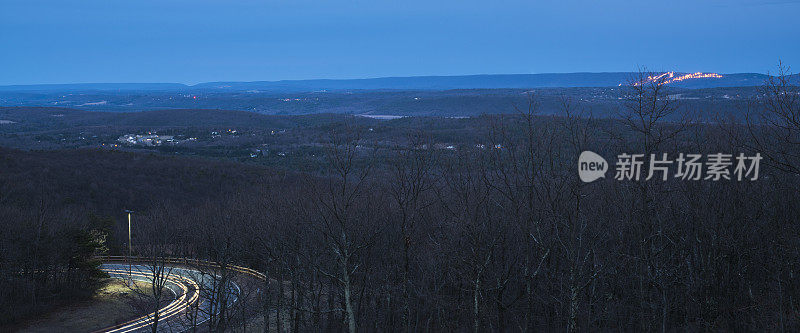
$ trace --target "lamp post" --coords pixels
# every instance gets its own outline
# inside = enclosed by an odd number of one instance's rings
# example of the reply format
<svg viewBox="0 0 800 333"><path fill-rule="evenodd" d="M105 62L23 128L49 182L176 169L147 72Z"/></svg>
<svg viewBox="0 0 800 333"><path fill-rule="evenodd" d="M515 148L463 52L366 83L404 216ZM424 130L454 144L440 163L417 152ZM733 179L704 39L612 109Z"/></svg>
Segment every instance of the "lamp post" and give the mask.
<svg viewBox="0 0 800 333"><path fill-rule="evenodd" d="M132 270L131 265L132 267L131 259L130 259L132 255L131 232L131 214L135 212L131 210L126 210L123 212L127 213L128 219L128 246L129 250L128 252L129 274L129 281L132 277Z"/></svg>

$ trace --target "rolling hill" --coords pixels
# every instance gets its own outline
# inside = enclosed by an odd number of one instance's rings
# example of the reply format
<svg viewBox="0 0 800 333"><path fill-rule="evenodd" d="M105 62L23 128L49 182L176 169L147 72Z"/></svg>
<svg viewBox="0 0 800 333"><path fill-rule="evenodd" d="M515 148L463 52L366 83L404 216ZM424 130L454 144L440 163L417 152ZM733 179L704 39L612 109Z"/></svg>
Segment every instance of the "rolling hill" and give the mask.
<svg viewBox="0 0 800 333"><path fill-rule="evenodd" d="M633 76L633 72L606 72L604 73L556 73L534 74L500 74L445 76L390 77L359 79L328 79L234 82L211 82L188 85L177 83L98 83L0 86L0 92L40 91L45 92L59 91L63 92L86 91L213 91L248 91L253 90L283 92L330 90L438 90L461 89L538 88L559 87L612 87L629 81ZM769 77L765 74L751 73L724 74L719 78L706 78L689 80L673 83L677 87L690 88L739 87L756 86L761 84Z"/></svg>

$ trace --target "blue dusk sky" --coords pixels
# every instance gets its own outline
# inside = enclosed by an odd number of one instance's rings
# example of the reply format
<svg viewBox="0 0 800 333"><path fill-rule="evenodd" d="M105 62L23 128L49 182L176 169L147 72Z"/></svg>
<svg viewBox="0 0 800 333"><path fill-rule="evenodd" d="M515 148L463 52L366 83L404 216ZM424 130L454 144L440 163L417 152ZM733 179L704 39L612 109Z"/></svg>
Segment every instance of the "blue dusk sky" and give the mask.
<svg viewBox="0 0 800 333"><path fill-rule="evenodd" d="M659 0L620 1L616 0L505 1L323 0L2 0L0 7L0 85L25 84L109 82L161 82L194 83L212 81L248 81L323 78L359 78L392 76L631 71L642 65L654 70L721 72L765 72L774 69L779 59L800 69L800 0Z"/></svg>

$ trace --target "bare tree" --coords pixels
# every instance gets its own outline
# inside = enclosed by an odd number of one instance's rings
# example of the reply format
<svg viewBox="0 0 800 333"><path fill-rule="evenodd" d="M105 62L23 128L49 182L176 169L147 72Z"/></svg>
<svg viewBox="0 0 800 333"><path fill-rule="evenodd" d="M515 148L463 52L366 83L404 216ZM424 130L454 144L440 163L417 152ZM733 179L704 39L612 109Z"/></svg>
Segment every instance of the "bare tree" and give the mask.
<svg viewBox="0 0 800 333"><path fill-rule="evenodd" d="M669 220L661 219L656 207L655 196L671 190L666 183L647 182L643 177L631 184L638 190L638 195L634 197L638 205L632 216L637 222L629 226L640 241L635 253L625 254L638 266L639 314L641 329L653 329L647 313L659 313L660 331L665 332L671 307L670 301L669 285L677 273L673 251L665 251L674 244L668 234L672 229ZM661 153L670 144L674 145L678 138L692 122L692 114L675 99L670 96L669 76L664 73L655 73L641 67L624 88L625 95L623 108L618 115L622 120L623 130L633 134L633 138L613 133L621 149L643 154L645 158L656 158L655 153ZM640 171L647 174L649 167L645 165Z"/></svg>
<svg viewBox="0 0 800 333"><path fill-rule="evenodd" d="M342 301L349 333L355 333L357 328L356 310L354 302L355 283L354 276L363 266L358 255L370 246L377 231L374 225L370 225L374 207L365 206L363 200L367 199L366 195L374 150L363 146L359 130L355 128L347 128L340 132L334 130L331 134L331 140L326 150L325 156L332 173L325 181L325 185L317 186L316 182L308 183L315 194L314 203L320 220L317 228L332 255L335 262L331 271L323 267L318 268L321 273L338 282L342 291ZM367 161L361 167L355 165L360 161Z"/></svg>
<svg viewBox="0 0 800 333"><path fill-rule="evenodd" d="M792 75L789 67L780 62L774 76L769 76L765 83L759 88L760 96L750 104L746 120L750 140L742 143L752 151L764 154L766 162L783 171L797 175L800 174L800 86L796 75Z"/></svg>
<svg viewBox="0 0 800 333"><path fill-rule="evenodd" d="M433 168L436 162L436 156L432 148L432 143L423 135L418 133L410 135L406 147L397 147L397 153L391 168L392 176L389 186L389 192L393 199L396 206L397 221L400 231L399 235L402 246L402 293L403 301L402 308L404 328L407 333L412 331L412 297L413 290L411 274L411 264L413 247L417 245L417 227L425 218L426 211L434 202L430 196L436 181Z"/></svg>

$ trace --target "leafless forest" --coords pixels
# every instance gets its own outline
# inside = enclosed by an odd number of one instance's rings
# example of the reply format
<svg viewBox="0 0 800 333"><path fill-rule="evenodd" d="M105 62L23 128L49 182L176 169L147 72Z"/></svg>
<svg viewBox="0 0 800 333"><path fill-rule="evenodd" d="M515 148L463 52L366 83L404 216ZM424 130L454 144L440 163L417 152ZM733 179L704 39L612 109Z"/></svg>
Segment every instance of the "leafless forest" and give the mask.
<svg viewBox="0 0 800 333"><path fill-rule="evenodd" d="M426 131L410 132L392 149L373 149L360 126L336 127L327 133L324 157L328 168L321 172L275 172L256 178L240 177L220 166L206 166L200 174L180 165L169 169L182 179L220 179L197 185L217 195L182 200L154 195L151 203L134 214L133 254L153 259L155 270L166 257L208 260L223 268L237 264L266 273L266 283L242 290L238 302L201 325L215 331L400 331L404 332L515 331L800 331L800 92L782 68L746 106L745 118L699 122L696 111L669 97L668 86L656 82L630 85L614 119L597 118L577 101L563 99L557 116L542 116L534 91L528 103L486 122L483 134L486 146L435 150ZM95 256L101 254L126 255L127 231L121 213L110 217L90 215L86 210L62 209L65 200L15 178L4 178L0 169L0 304L20 304L0 310L0 322L11 323L60 300L91 293L98 285ZM613 162L619 153L759 153L765 157L756 181L613 180L613 168L605 179L585 184L577 178L577 156L584 150L595 151ZM15 163L15 151L2 151L3 163ZM216 276L223 281L236 278L222 268ZM117 185L139 187L133 179ZM15 196L25 191L41 195Z"/></svg>

